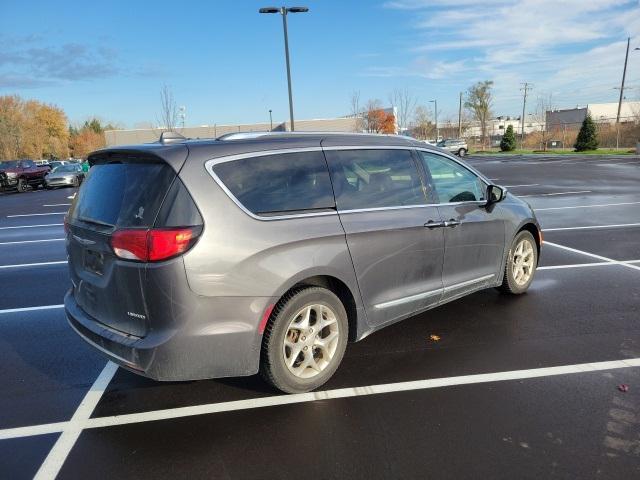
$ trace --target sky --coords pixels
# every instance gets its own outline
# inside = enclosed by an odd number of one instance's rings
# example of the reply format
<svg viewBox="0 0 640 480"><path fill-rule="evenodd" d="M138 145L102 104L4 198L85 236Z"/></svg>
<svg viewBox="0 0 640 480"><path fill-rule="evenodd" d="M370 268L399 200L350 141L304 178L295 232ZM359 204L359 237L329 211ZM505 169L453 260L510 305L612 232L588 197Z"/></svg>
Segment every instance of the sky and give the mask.
<svg viewBox="0 0 640 480"><path fill-rule="evenodd" d="M529 94L529 113L535 109L538 97L552 98L551 105L557 108L618 100L627 36L632 36L625 98L640 99L640 51L632 50L640 45L640 3L636 0L482 0L410 0L310 1L288 4L309 6L310 12L288 15L295 116L300 119L328 118L350 114L353 91L360 92L361 103L374 98L388 106L391 91L405 88L422 106L437 98L440 120L457 118L458 95L478 80L494 81L494 115L518 115L522 108L522 82L534 84ZM160 90L166 85L171 89L178 105L186 107L186 126L268 121L270 108L275 122L288 119L288 102L281 16L257 13L268 2L247 0L157 1L64 2L0 0L0 95L15 94L57 105L65 110L72 125L94 116L130 129L156 123L160 117Z"/></svg>

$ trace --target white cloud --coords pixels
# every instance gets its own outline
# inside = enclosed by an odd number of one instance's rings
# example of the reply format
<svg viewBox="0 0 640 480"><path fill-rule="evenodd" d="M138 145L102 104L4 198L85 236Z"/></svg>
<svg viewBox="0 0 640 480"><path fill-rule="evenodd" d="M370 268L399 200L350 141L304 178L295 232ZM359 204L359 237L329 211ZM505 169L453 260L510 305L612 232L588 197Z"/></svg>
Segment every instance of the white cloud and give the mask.
<svg viewBox="0 0 640 480"><path fill-rule="evenodd" d="M613 88L619 84L627 35L640 37L640 6L638 0L525 0L516 3L504 0L491 0L480 3L472 0L395 0L384 3L385 8L411 11L409 23L415 28L415 38L407 50L416 55L407 65L389 66L376 73L388 76L414 75L434 80L463 81L470 83L489 78L495 82L496 109L514 112L521 101L520 84L525 81L535 83L534 96L553 93L560 106L599 101L615 101L616 92ZM629 84L640 82L640 51L631 54L627 76Z"/></svg>

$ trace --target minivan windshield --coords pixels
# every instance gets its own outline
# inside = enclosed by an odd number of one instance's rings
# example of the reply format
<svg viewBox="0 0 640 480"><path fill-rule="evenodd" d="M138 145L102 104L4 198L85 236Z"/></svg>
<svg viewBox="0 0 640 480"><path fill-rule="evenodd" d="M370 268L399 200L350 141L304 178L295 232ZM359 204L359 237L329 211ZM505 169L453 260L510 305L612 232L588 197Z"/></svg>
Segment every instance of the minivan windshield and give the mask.
<svg viewBox="0 0 640 480"><path fill-rule="evenodd" d="M69 212L70 221L78 220L98 225L116 227L151 227L166 194L176 174L168 165L161 163L113 163L97 165L92 167Z"/></svg>

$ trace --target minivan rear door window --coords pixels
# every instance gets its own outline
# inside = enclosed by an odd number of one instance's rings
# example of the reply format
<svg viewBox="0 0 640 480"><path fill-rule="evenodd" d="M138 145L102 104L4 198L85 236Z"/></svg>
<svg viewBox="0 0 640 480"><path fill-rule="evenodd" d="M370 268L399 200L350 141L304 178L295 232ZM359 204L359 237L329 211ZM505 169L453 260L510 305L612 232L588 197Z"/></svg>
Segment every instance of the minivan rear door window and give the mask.
<svg viewBox="0 0 640 480"><path fill-rule="evenodd" d="M421 205L427 203L422 184L412 155L410 150L396 149L374 149L370 150L358 149L346 150L328 150L326 154L330 168L338 210L346 210Z"/></svg>

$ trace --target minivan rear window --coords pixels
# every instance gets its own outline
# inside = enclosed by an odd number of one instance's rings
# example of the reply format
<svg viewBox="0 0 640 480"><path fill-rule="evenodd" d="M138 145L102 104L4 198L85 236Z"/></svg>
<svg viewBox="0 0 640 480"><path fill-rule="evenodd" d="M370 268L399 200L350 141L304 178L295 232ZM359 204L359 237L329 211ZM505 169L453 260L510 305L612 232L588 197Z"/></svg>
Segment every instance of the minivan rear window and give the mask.
<svg viewBox="0 0 640 480"><path fill-rule="evenodd" d="M176 174L166 163L111 163L95 165L92 167L77 196L69 212L69 219L106 226L121 227L151 227L166 194Z"/></svg>
<svg viewBox="0 0 640 480"><path fill-rule="evenodd" d="M244 207L253 213L266 216L335 208L335 204L327 166L322 152L300 152L269 155L242 159L219 163L212 168L214 172L226 187Z"/></svg>

